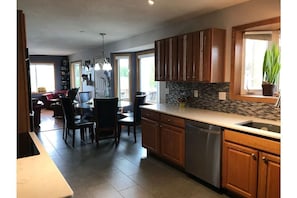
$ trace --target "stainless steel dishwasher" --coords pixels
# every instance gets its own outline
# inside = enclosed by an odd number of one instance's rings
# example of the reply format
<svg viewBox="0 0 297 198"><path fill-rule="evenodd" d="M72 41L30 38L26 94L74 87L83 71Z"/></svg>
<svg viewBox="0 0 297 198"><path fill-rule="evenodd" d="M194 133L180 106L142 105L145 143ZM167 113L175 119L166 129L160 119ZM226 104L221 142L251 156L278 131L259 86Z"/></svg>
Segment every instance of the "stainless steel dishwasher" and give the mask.
<svg viewBox="0 0 297 198"><path fill-rule="evenodd" d="M185 168L186 172L219 189L221 188L221 141L222 131L221 127L195 121L186 121L186 139L185 146L186 144L185 155Z"/></svg>

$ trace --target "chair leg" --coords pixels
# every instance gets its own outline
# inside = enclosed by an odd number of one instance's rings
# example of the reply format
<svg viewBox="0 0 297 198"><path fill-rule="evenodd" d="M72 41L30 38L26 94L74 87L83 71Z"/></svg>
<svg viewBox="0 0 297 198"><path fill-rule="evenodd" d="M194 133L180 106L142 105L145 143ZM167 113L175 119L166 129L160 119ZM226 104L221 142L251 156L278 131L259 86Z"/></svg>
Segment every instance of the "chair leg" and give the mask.
<svg viewBox="0 0 297 198"><path fill-rule="evenodd" d="M117 143L118 145L120 141L121 131L121 126L122 128L121 124L118 124L118 130L117 134L118 132L117 137Z"/></svg>
<svg viewBox="0 0 297 198"><path fill-rule="evenodd" d="M90 127L89 129L89 133L91 137L91 141L93 144L94 138L94 134L93 127Z"/></svg>
<svg viewBox="0 0 297 198"><path fill-rule="evenodd" d="M128 127L128 137L130 134L130 126L128 124L127 129Z"/></svg>
<svg viewBox="0 0 297 198"><path fill-rule="evenodd" d="M85 129L84 128L80 128L80 133L81 141L85 141Z"/></svg>
<svg viewBox="0 0 297 198"><path fill-rule="evenodd" d="M136 125L133 125L134 139L135 144L136 142Z"/></svg>
<svg viewBox="0 0 297 198"><path fill-rule="evenodd" d="M75 141L75 129L72 129L73 133L73 136L72 145L74 149Z"/></svg>

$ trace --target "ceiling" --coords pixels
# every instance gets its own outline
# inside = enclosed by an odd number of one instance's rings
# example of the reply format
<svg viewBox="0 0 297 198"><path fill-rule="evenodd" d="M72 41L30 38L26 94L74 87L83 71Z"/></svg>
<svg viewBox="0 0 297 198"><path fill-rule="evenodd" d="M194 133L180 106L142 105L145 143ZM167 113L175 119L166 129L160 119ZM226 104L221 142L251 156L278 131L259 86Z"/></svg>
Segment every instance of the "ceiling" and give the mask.
<svg viewBox="0 0 297 198"><path fill-rule="evenodd" d="M102 38L99 33L107 33L104 38L105 44L121 40L150 31L154 30L177 20L186 20L204 14L245 2L246 0L177 0L173 1L165 0L156 0L153 6L148 5L147 0L74 0L70 1L60 0L17 0L17 8L24 11L26 19L27 46L28 46L30 55L70 55L86 49L99 47L102 43Z"/></svg>

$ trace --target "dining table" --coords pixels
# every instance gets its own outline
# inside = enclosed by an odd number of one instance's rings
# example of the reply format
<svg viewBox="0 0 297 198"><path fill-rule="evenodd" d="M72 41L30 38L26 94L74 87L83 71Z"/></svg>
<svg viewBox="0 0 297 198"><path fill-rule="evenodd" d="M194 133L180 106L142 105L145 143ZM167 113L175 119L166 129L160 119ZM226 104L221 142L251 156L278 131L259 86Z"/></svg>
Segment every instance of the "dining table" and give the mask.
<svg viewBox="0 0 297 198"><path fill-rule="evenodd" d="M89 101L84 103L74 102L74 108L79 109L94 109L94 101L92 99ZM128 101L120 100L118 102L118 108L121 109L122 109L131 105L132 105L132 102Z"/></svg>

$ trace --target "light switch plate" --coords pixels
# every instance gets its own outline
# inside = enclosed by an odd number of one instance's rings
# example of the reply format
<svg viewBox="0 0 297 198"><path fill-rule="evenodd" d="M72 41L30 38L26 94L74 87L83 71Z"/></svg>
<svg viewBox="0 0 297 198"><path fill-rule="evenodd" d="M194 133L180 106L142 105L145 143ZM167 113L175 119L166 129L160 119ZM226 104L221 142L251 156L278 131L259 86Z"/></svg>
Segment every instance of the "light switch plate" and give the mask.
<svg viewBox="0 0 297 198"><path fill-rule="evenodd" d="M219 100L226 100L226 92L219 92Z"/></svg>
<svg viewBox="0 0 297 198"><path fill-rule="evenodd" d="M197 98L198 96L198 90L194 90L194 97Z"/></svg>

